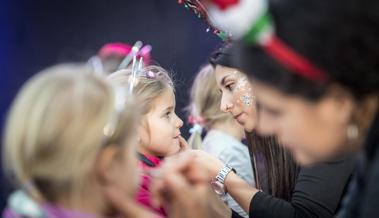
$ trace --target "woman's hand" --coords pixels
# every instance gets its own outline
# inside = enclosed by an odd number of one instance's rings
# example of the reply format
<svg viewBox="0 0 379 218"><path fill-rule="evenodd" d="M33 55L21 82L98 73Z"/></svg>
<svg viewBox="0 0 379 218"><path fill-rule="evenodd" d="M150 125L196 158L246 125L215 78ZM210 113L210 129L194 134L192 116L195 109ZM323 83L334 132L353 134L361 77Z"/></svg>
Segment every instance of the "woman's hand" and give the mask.
<svg viewBox="0 0 379 218"><path fill-rule="evenodd" d="M193 160L196 164L205 169L208 173L207 177L208 179L209 180L215 177L225 165L225 164L215 157L203 151L199 150L193 150L191 152L194 157Z"/></svg>
<svg viewBox="0 0 379 218"><path fill-rule="evenodd" d="M210 174L208 169L202 165L204 163L198 159L204 157L202 152L195 151L186 151L177 155L167 158L163 163L160 168L152 173L153 178L151 189L153 200L153 204L158 205L164 205L167 210L169 217L176 218L189 218L196 217L200 218L221 217L231 217L231 211L210 188L209 180ZM207 164L213 164L215 163L209 162Z"/></svg>

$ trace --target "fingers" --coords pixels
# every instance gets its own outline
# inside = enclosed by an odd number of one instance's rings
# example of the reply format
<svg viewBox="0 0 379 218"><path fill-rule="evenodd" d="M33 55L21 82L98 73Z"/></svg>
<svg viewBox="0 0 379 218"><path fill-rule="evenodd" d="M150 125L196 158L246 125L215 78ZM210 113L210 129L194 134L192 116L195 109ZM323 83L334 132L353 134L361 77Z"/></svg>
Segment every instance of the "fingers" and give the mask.
<svg viewBox="0 0 379 218"><path fill-rule="evenodd" d="M165 192L165 179L169 174L173 173L177 173L181 174L182 172L186 171L187 168L191 166L192 158L193 160L193 156L191 153L185 152L181 152L183 153L166 158L165 160L158 169L151 171L150 173L153 178L152 183L150 188L152 196L152 202L154 206L158 206L161 205L162 201L163 201L162 196Z"/></svg>
<svg viewBox="0 0 379 218"><path fill-rule="evenodd" d="M179 136L179 142L180 148L180 152L183 151L188 150L190 147L185 139L181 136Z"/></svg>
<svg viewBox="0 0 379 218"><path fill-rule="evenodd" d="M195 156L194 155L190 150L188 150L180 153L166 158L162 164L161 165L160 169L161 173L174 172L178 172L183 171L187 168L191 166L191 162L192 162Z"/></svg>
<svg viewBox="0 0 379 218"><path fill-rule="evenodd" d="M161 176L164 178L165 174L178 173L182 174L191 184L196 183L208 182L209 178L207 174L208 171L206 165L200 163L200 162L196 161L197 157L197 152L192 150L188 150L184 152L166 159L160 168L161 172Z"/></svg>
<svg viewBox="0 0 379 218"><path fill-rule="evenodd" d="M221 170L224 165L225 164L215 157L203 151L197 150L193 150L192 152L195 159L196 164L199 165L204 166L204 168L208 170L208 178L210 179L216 176L219 171Z"/></svg>
<svg viewBox="0 0 379 218"><path fill-rule="evenodd" d="M202 217L206 217L206 208L207 204L206 201L200 201L203 192L205 191L204 185L193 186L187 181L185 177L178 173L169 174L165 179L166 194L163 199L168 203L168 209L169 217L172 218L181 217L179 218Z"/></svg>

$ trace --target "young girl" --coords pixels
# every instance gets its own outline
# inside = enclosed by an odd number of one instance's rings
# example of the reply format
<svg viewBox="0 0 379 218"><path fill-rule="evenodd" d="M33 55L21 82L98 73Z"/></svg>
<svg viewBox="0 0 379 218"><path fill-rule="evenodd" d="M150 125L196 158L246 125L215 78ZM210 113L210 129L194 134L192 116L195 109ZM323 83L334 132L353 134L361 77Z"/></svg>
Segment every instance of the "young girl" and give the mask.
<svg viewBox="0 0 379 218"><path fill-rule="evenodd" d="M135 217L152 217L152 215L134 205L134 198L138 185L135 130L138 118L138 109L125 94L112 87L105 79L97 78L85 65L73 64L65 64L50 68L38 74L26 83L18 95L9 113L6 125L3 146L3 158L6 171L18 189L22 190L12 195L9 199L9 206L4 212L3 217L10 218L29 217L42 218L74 218L104 217L113 216L119 213L112 197L115 190L123 195L123 203L129 207L121 212L125 215Z"/></svg>
<svg viewBox="0 0 379 218"><path fill-rule="evenodd" d="M181 137L180 130L184 122L176 115L175 110L176 105L173 82L166 71L162 68L157 66L149 66L139 71L136 78L132 78L132 70L123 70L116 72L108 77L111 82L123 85L134 84L133 91L138 103L142 106L142 119L138 131L138 149L140 161L139 167L145 172L150 169L159 166L162 158L177 153L186 146L185 140ZM166 214L163 208L155 208L151 205L149 189L150 178L148 174L144 173L142 177L142 182L136 199L141 203L159 213L160 215L165 216Z"/></svg>
<svg viewBox="0 0 379 218"><path fill-rule="evenodd" d="M189 107L194 125L193 132L191 136L194 140L189 144L193 147L201 147L195 143L201 143L201 130L204 127L207 133L202 143L202 150L216 157L224 163L234 168L241 177L253 187L255 184L248 147L240 142L245 136L244 128L235 120L231 114L225 113L220 110L221 94L218 88L213 67L211 65L207 65L202 68L196 77L191 90L191 102ZM248 217L247 213L228 195L224 199L229 207L244 217ZM196 131L198 128L200 131Z"/></svg>

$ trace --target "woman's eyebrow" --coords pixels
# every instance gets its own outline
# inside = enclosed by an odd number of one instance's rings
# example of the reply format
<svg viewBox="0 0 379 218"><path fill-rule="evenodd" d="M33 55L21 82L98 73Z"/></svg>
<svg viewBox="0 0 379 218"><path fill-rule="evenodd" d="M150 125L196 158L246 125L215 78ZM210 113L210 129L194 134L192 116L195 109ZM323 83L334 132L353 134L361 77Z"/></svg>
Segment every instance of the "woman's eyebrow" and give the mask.
<svg viewBox="0 0 379 218"><path fill-rule="evenodd" d="M221 85L224 86L226 82L226 81L230 75L227 75L223 77L221 81Z"/></svg>

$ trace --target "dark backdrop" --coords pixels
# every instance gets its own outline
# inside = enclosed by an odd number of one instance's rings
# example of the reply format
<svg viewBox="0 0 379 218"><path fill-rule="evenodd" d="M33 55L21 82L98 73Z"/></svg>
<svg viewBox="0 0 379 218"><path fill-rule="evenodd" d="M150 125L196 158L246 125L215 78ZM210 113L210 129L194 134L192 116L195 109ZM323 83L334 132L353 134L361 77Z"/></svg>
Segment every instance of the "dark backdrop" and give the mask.
<svg viewBox="0 0 379 218"><path fill-rule="evenodd" d="M209 54L222 43L215 35L205 32L207 26L189 11L177 4L177 0L34 0L0 0L0 71L1 75L0 84L0 109L1 133L7 110L18 89L33 74L46 67L60 62L75 61L86 61L102 44L113 41L119 41L133 43L138 40L151 44L153 57L160 65L176 74L178 112L181 117L186 118L182 110L187 102L189 89L195 73L201 65L205 63ZM3 176L1 176L0 209L4 205L9 188L6 184ZM188 137L188 125L181 130L184 135Z"/></svg>

